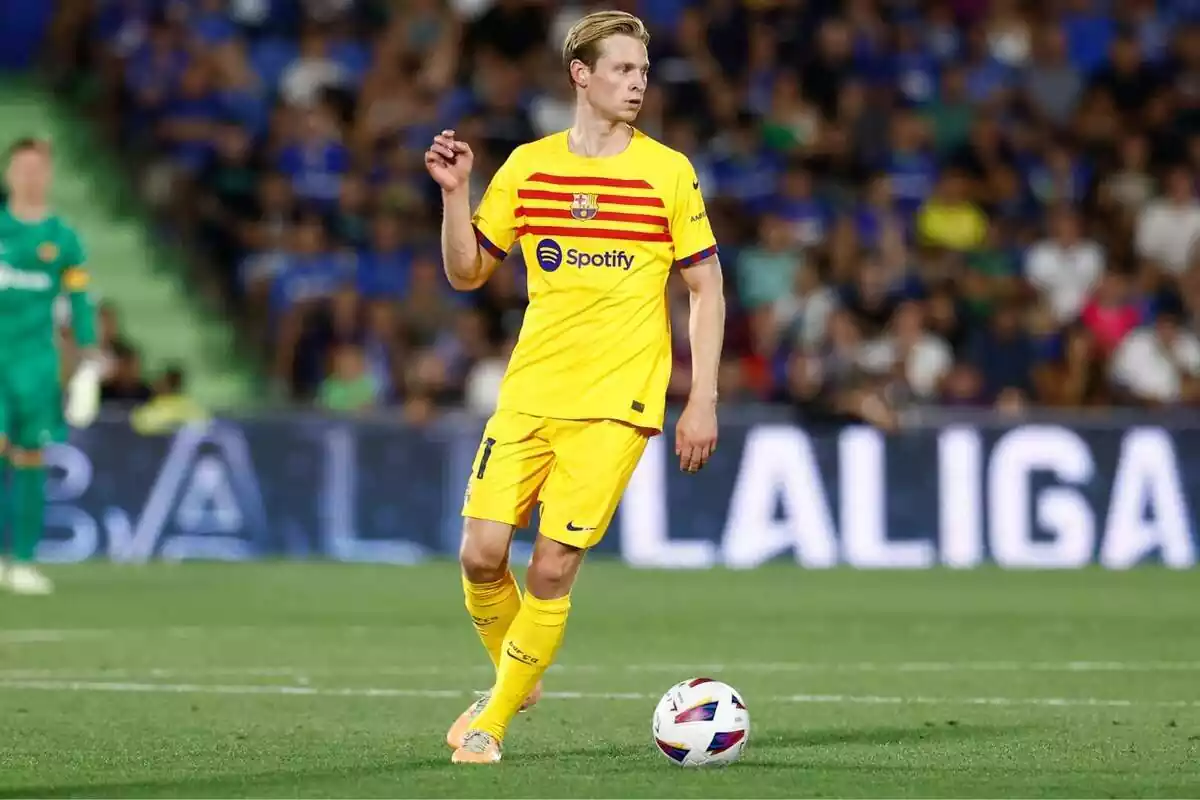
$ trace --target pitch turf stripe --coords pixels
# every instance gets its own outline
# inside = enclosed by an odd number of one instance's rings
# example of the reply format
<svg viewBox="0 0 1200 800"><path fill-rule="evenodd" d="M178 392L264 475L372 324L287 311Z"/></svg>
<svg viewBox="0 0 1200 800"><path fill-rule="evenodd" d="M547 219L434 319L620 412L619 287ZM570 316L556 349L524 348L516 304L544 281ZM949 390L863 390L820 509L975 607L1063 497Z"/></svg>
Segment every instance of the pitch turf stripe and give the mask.
<svg viewBox="0 0 1200 800"><path fill-rule="evenodd" d="M460 690L409 689L386 687L318 687L299 685L266 685L176 684L128 682L19 680L0 680L0 689L39 691L86 692L288 696L451 699L473 696L477 693ZM1169 708L1200 708L1200 700L1139 700L1108 698L1041 698L921 696L843 695L796 694L754 698L761 702L816 704L915 705L1025 706L1079 708L1121 708L1144 707ZM545 692L542 698L554 700L657 700L660 695L637 692Z"/></svg>
<svg viewBox="0 0 1200 800"><path fill-rule="evenodd" d="M578 227L580 228L568 227L527 225L517 229L518 238L525 235L612 240L669 243L672 239L668 233L657 233L641 231Z"/></svg>
<svg viewBox="0 0 1200 800"><path fill-rule="evenodd" d="M1093 661L1066 662L860 662L838 663L812 662L754 662L704 665L661 663L610 665L596 664L552 665L550 674L645 673L667 673L684 674L711 673L831 672L900 673L930 673L991 672L1109 673L1200 672L1200 661L1125 662ZM490 665L427 665L360 667L349 666L254 666L175 667L149 666L138 668L91 669L49 668L0 668L0 678L62 678L85 679L203 677L316 677L361 676L394 677L453 674L481 674L495 672ZM29 641L61 641L65 639L34 638Z"/></svg>
<svg viewBox="0 0 1200 800"><path fill-rule="evenodd" d="M666 216L609 211L600 211L587 222L621 222L650 225L666 228L670 225ZM516 216L530 218L574 219L570 210L561 208L529 207L521 206L516 209Z"/></svg>
<svg viewBox="0 0 1200 800"><path fill-rule="evenodd" d="M609 194L599 194L596 199L599 205L607 204L661 208L665 208L664 202L659 198ZM519 189L517 193L518 198L522 200L535 200L558 201L566 203L573 203L574 197L573 193L531 189Z"/></svg>
<svg viewBox="0 0 1200 800"><path fill-rule="evenodd" d="M528 182L549 184L562 186L583 187L594 186L610 188L626 188L652 190L653 186L645 180L578 176L565 176L553 175L539 172L532 175L527 179Z"/></svg>

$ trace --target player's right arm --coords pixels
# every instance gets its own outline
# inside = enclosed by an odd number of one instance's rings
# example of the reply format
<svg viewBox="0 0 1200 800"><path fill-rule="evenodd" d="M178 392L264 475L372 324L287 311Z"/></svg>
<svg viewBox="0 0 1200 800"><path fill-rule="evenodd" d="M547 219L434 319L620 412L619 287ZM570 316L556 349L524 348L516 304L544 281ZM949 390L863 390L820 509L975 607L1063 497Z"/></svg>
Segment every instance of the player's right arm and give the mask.
<svg viewBox="0 0 1200 800"><path fill-rule="evenodd" d="M452 129L437 136L425 156L427 170L442 189L443 215L441 235L444 269L452 287L460 291L469 291L481 287L507 255L516 238L515 197L508 183L506 165L493 178L475 215L471 214L469 180L474 156L467 144L456 140Z"/></svg>

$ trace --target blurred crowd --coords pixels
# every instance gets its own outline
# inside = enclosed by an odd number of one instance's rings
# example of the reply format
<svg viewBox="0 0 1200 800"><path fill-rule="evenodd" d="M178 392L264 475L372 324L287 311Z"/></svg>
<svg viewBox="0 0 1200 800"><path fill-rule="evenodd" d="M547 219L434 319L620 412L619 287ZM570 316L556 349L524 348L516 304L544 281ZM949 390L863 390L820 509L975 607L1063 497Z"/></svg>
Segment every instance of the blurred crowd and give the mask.
<svg viewBox="0 0 1200 800"><path fill-rule="evenodd" d="M640 13L651 26L651 84L638 127L691 157L707 200L726 273L729 318L721 385L723 401L789 402L810 415L861 418L884 425L913 403L1000 408L1186 404L1200 400L1200 281L1194 244L1200 233L1200 3L1195 0L929 0L612 0L603 6ZM344 411L395 405L420 418L448 405L489 410L527 302L518 254L478 293L453 294L442 275L438 251L439 196L422 168L422 153L434 131L452 126L478 153L472 189L478 194L514 146L570 125L573 99L557 55L565 29L593 5L549 0L77 0L64 4L53 62L89 76L110 132L145 169L144 184L171 221L204 253L286 394ZM674 398L685 397L690 375L686 289L674 278L668 287L675 332Z"/></svg>

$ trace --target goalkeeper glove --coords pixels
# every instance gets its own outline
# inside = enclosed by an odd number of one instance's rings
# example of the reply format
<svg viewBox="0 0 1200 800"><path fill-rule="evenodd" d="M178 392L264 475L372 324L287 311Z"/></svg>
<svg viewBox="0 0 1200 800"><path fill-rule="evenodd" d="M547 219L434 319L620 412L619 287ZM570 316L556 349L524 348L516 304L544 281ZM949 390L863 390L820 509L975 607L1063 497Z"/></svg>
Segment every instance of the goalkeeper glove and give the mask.
<svg viewBox="0 0 1200 800"><path fill-rule="evenodd" d="M72 427L84 428L93 423L99 410L101 376L99 363L89 358L81 363L69 380L67 388L67 402L65 412L66 420Z"/></svg>

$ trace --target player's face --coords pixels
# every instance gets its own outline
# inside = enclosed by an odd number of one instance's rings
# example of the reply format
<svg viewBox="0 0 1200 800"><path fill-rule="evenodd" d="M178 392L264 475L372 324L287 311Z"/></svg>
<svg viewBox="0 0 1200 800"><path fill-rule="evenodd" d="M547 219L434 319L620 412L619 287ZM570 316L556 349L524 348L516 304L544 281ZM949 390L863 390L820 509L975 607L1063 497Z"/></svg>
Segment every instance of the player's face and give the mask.
<svg viewBox="0 0 1200 800"><path fill-rule="evenodd" d="M46 154L37 150L27 149L14 154L10 162L6 176L8 186L14 199L27 202L41 202L45 200L49 188L51 173L50 160Z"/></svg>
<svg viewBox="0 0 1200 800"><path fill-rule="evenodd" d="M585 92L589 103L606 118L611 120L632 123L636 118L644 100L649 64L646 46L639 40L629 36L619 35L610 37L603 42L595 70L591 72Z"/></svg>

